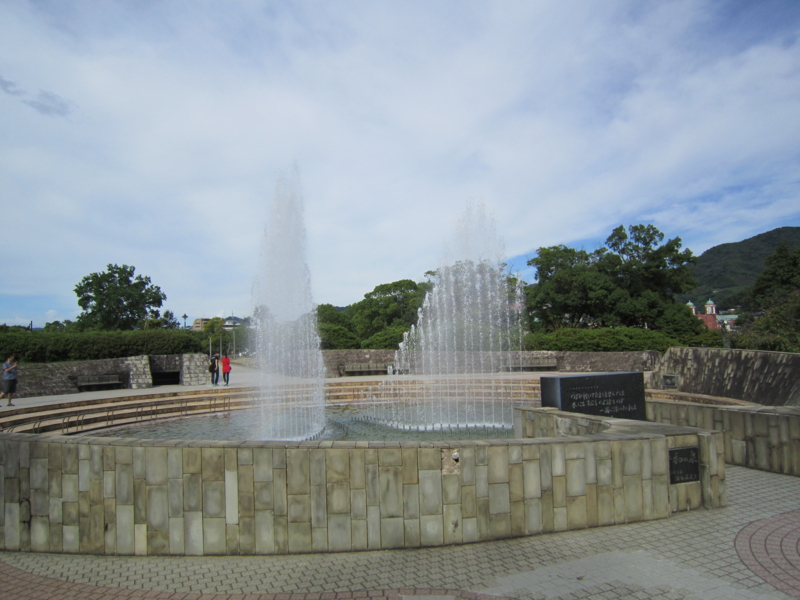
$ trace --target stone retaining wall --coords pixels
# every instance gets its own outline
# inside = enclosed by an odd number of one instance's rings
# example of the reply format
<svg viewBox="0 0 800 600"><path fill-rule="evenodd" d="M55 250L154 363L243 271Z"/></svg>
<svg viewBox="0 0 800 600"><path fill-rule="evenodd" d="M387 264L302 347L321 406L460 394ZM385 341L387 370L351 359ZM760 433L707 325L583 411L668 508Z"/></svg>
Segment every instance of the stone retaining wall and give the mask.
<svg viewBox="0 0 800 600"><path fill-rule="evenodd" d="M141 356L136 357L53 363L37 363L21 365L18 369L19 377L17 397L22 398L76 393L80 391L76 385L75 380L78 376L91 375L120 374L123 380L123 387L133 389L153 388L152 373L180 370L182 385L201 385L208 382L207 364L208 360L204 354Z"/></svg>
<svg viewBox="0 0 800 600"><path fill-rule="evenodd" d="M148 378L152 385L147 357L123 358L55 363L33 364L22 365L18 367L18 380L17 396L21 398L62 394L76 393L80 391L76 384L76 377L90 375L120 374L123 378L124 387L146 383L143 379ZM133 380L130 378L133 370Z"/></svg>
<svg viewBox="0 0 800 600"><path fill-rule="evenodd" d="M453 361L461 365L470 364L479 372L484 371L488 373L507 371L509 367L524 364L531 358L556 358L558 365L557 370L567 372L600 372L649 371L654 369L661 359L661 353L653 351L631 352L572 352L550 351L527 351L525 352L484 352L454 353L458 357ZM322 351L327 377L340 377L346 364L367 363L382 363L395 365L395 350L363 350L326 350Z"/></svg>
<svg viewBox="0 0 800 600"><path fill-rule="evenodd" d="M121 359L123 371L127 373L128 383L126 387L133 389L147 389L153 387L152 373L150 369L150 361L148 356L138 356Z"/></svg>
<svg viewBox="0 0 800 600"><path fill-rule="evenodd" d="M770 406L800 406L800 354L789 353L711 348L670 348L658 364L653 380L653 387L663 387L661 376L665 374L677 374L677 391L738 399Z"/></svg>
<svg viewBox="0 0 800 600"><path fill-rule="evenodd" d="M150 355L149 358L151 372L155 373L166 372L177 372L181 371L181 359L182 355L178 354L166 354L164 355Z"/></svg>
<svg viewBox="0 0 800 600"><path fill-rule="evenodd" d="M326 377L341 377L346 364L366 363L377 363L394 364L395 350L368 350L353 349L349 350L322 350L323 359L326 371Z"/></svg>
<svg viewBox="0 0 800 600"><path fill-rule="evenodd" d="M183 354L181 357L181 378L180 380L182 385L202 385L210 383L210 375L208 371L209 359L207 355L203 354Z"/></svg>

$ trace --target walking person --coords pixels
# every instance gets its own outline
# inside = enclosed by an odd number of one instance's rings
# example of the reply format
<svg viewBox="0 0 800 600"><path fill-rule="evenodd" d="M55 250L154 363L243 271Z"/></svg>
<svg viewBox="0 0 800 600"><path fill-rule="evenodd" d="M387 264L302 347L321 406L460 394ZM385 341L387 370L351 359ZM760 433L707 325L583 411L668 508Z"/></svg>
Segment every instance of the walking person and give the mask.
<svg viewBox="0 0 800 600"><path fill-rule="evenodd" d="M217 386L219 381L220 367L219 353L215 352L211 358L209 366L209 371L211 374L212 385Z"/></svg>
<svg viewBox="0 0 800 600"><path fill-rule="evenodd" d="M2 375L3 391L0 395L0 399L7 394L8 401L7 406L15 406L12 402L13 396L16 391L17 383L17 362L14 361L15 357L11 353L2 365Z"/></svg>
<svg viewBox="0 0 800 600"><path fill-rule="evenodd" d="M231 361L226 352L221 360L224 386L228 386L230 377L231 367Z"/></svg>

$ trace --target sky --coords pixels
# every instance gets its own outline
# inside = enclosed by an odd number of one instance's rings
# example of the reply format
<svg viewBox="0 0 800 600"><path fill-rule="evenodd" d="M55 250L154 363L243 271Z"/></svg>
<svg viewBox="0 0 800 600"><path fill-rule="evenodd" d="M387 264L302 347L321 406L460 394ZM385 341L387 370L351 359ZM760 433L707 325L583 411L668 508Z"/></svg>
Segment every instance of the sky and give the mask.
<svg viewBox="0 0 800 600"><path fill-rule="evenodd" d="M678 236L695 253L800 221L800 1L579 0L270 2L255 0L0 0L0 323L42 326L47 322L75 318L80 311L73 288L85 276L115 264L133 265L168 296L163 308L190 318L252 314L252 287L269 210L279 176L298 165L305 209L306 251L315 302L344 306L359 300L377 285L401 279L423 280L425 272L438 266L444 242L468 201L481 201L493 214L511 265L531 282L534 274L525 264L540 247L562 244L594 250L620 224L652 223L670 238Z"/></svg>

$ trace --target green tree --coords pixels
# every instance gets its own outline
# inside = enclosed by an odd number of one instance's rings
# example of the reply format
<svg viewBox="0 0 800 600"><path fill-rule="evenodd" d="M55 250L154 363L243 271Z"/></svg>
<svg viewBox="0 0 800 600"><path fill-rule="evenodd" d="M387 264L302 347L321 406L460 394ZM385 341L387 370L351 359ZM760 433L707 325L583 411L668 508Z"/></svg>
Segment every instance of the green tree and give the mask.
<svg viewBox="0 0 800 600"><path fill-rule="evenodd" d="M5 323L0 326L0 333L23 332L30 332L31 330L28 326L15 325L9 326Z"/></svg>
<svg viewBox="0 0 800 600"><path fill-rule="evenodd" d="M321 349L325 350L342 349L354 349L360 347L359 341L354 333L344 326L333 323L325 322L318 323L318 327L321 344Z"/></svg>
<svg viewBox="0 0 800 600"><path fill-rule="evenodd" d="M400 328L405 331L410 329L411 325L416 323L418 312L424 301L425 295L433 285L429 283L418 283L407 279L376 286L373 291L366 294L364 299L348 307L346 311L352 325L352 329L362 345L367 340L384 330L391 328Z"/></svg>
<svg viewBox="0 0 800 600"><path fill-rule="evenodd" d="M792 251L786 243L780 243L773 254L766 259L765 269L758 277L747 295L755 312L742 314L737 321L738 332L731 338L734 347L789 352L800 352L800 247Z"/></svg>
<svg viewBox="0 0 800 600"><path fill-rule="evenodd" d="M604 313L610 297L617 289L612 278L597 269L599 254L574 249L563 245L544 248L538 248L537 257L528 261L528 265L536 267L537 271L536 278L538 283L526 287L526 301L531 319L531 330L542 329L550 331L564 327L585 327L592 326L600 315Z"/></svg>
<svg viewBox="0 0 800 600"><path fill-rule="evenodd" d="M319 304L317 308L317 316L318 332L320 337L322 349L352 349L360 347L360 341L354 332L350 313L330 304Z"/></svg>
<svg viewBox="0 0 800 600"><path fill-rule="evenodd" d="M224 329L225 319L218 317L212 317L204 326L203 330L211 351L220 351L224 353L233 351L233 344L234 334L232 330L230 331ZM245 343L249 343L249 338L240 334L237 338L237 351L241 349Z"/></svg>
<svg viewBox="0 0 800 600"><path fill-rule="evenodd" d="M794 290L785 295L778 300L774 300L768 309L761 314L742 326L732 340L733 347L788 352L800 352L800 290Z"/></svg>
<svg viewBox="0 0 800 600"><path fill-rule="evenodd" d="M320 324L324 323L342 326L348 329L352 329L352 323L350 315L346 310L329 304L321 304L317 306L317 320Z"/></svg>
<svg viewBox="0 0 800 600"><path fill-rule="evenodd" d="M138 275L134 277L135 267L126 265L107 264L107 271L87 275L74 287L79 306L84 310L77 319L83 329L116 330L133 330L141 323L146 320L153 310L161 307L166 297L159 287L152 284L149 277Z"/></svg>
<svg viewBox="0 0 800 600"><path fill-rule="evenodd" d="M81 329L79 324L68 319L66 319L62 322L57 320L53 322L46 323L42 330L45 332L78 333Z"/></svg>
<svg viewBox="0 0 800 600"><path fill-rule="evenodd" d="M159 310L151 310L146 319L139 324L139 328L144 330L161 329L167 329L172 330L179 329L181 326L179 322L175 317L173 312L167 309L162 316Z"/></svg>
<svg viewBox="0 0 800 600"><path fill-rule="evenodd" d="M800 289L800 246L792 251L787 243L782 242L777 247L774 253L765 260L765 269L757 278L749 293L751 307L757 310L767 309L774 305L784 302L785 297Z"/></svg>
<svg viewBox="0 0 800 600"><path fill-rule="evenodd" d="M688 311L675 305L674 295L692 289L696 284L689 269L694 260L690 250L681 250L681 238L671 239L662 244L665 235L652 225L633 225L626 230L623 226L616 227L606 241L606 246L592 252L570 248L562 245L539 249L536 256L527 263L537 269L536 282L526 289L527 307L531 322L531 330L554 331L561 328L632 327L663 330L671 335L679 333L689 335L697 334L703 325Z"/></svg>
<svg viewBox="0 0 800 600"><path fill-rule="evenodd" d="M365 340L361 342L361 347L367 349L397 349L403 340L404 333L408 330L403 327L397 326L393 326L382 330Z"/></svg>

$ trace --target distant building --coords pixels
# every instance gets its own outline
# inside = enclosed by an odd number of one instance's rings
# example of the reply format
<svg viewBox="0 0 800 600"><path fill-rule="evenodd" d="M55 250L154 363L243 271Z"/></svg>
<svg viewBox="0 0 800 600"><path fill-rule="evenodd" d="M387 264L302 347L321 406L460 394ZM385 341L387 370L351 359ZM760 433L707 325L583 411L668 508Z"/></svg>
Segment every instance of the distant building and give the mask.
<svg viewBox="0 0 800 600"><path fill-rule="evenodd" d="M222 328L226 330L231 330L236 328L244 324L244 320L241 318L233 316L226 318Z"/></svg>
<svg viewBox="0 0 800 600"><path fill-rule="evenodd" d="M724 326L727 330L732 331L736 329L736 321L738 317L738 314L727 313L725 314L719 314L717 318L719 323Z"/></svg>
<svg viewBox="0 0 800 600"><path fill-rule="evenodd" d="M203 331L206 324L210 322L211 318L198 318L193 321L192 331Z"/></svg>
<svg viewBox="0 0 800 600"><path fill-rule="evenodd" d="M724 324L726 329L730 330L735 329L735 322L738 316L735 314L726 314L722 315L718 313L715 303L710 298L704 305L705 313L700 313L696 307L691 301L686 304L692 311L705 325L709 330L718 330L722 329Z"/></svg>
<svg viewBox="0 0 800 600"><path fill-rule="evenodd" d="M229 331L238 327L245 323L244 319L233 316L225 318L223 323L222 328ZM194 320L192 327L192 331L203 331L205 327L211 320L210 318L199 318Z"/></svg>

